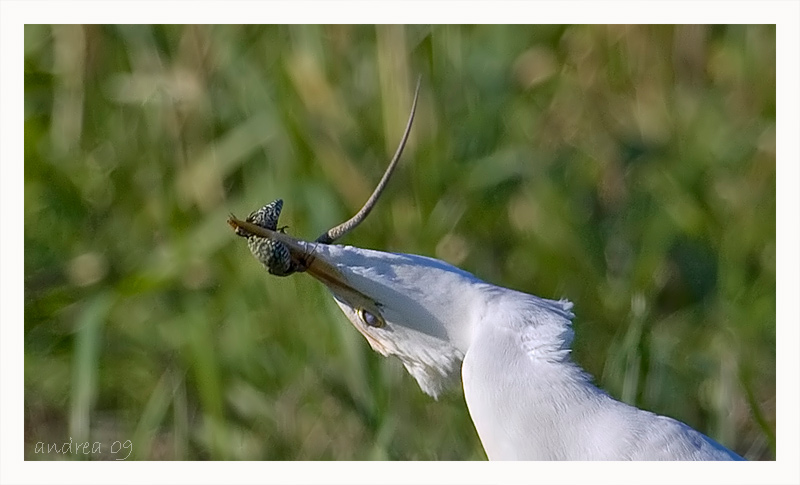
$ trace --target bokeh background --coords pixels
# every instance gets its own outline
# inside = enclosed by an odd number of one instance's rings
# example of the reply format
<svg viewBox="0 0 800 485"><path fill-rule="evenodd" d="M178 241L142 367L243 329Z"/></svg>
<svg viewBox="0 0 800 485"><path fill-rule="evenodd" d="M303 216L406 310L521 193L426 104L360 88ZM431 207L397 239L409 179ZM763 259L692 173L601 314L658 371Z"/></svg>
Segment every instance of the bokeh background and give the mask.
<svg viewBox="0 0 800 485"><path fill-rule="evenodd" d="M775 459L775 109L775 26L26 26L25 30L24 252L25 280L25 455L27 459L87 459L85 455L35 452L36 443L101 442L105 451L89 459L111 459L109 443L131 439L133 459L485 459L459 389L436 401L423 394L397 361L374 354L318 282L302 274L280 279L267 274L225 223L230 211L241 217L276 197L286 201L281 221L292 235L309 238L356 212L377 182L403 131L418 74L423 78L417 118L402 163L382 200L364 224L342 242L358 246L438 257L493 283L550 298L569 298L576 306L574 358L616 398L687 422L750 459Z"/></svg>

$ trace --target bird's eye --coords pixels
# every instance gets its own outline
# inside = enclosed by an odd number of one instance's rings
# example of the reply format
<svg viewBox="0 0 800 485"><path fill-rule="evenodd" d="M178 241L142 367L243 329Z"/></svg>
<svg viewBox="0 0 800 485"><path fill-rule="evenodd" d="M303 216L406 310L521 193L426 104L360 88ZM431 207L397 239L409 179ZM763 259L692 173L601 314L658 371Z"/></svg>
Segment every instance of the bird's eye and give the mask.
<svg viewBox="0 0 800 485"><path fill-rule="evenodd" d="M363 308L358 310L358 314L361 320L368 326L376 328L380 328L384 326L385 322L381 316L374 314Z"/></svg>

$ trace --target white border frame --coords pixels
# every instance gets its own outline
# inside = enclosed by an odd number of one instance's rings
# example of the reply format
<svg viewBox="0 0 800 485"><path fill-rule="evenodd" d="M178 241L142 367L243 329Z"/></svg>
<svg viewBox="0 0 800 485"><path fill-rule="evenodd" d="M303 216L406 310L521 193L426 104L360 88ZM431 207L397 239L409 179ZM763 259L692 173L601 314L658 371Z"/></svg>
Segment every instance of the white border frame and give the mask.
<svg viewBox="0 0 800 485"><path fill-rule="evenodd" d="M124 1L0 1L0 193L0 386L0 483L66 483L97 484L145 482L201 484L229 482L246 483L340 483L344 484L423 483L481 484L488 483L597 483L668 484L682 482L718 484L771 483L800 483L796 459L800 454L800 431L798 390L800 301L799 216L800 200L799 98L800 72L800 3L793 1L727 1L678 2L660 1L480 1L464 2L442 1L415 2L319 1L192 1L135 2ZM25 23L330 23L518 23L523 20L532 23L759 23L777 24L777 213L777 390L778 454L776 462L731 464L709 463L586 463L579 466L568 463L395 462L345 463L233 462L25 462L23 456L23 284L23 207L24 113L23 40Z"/></svg>

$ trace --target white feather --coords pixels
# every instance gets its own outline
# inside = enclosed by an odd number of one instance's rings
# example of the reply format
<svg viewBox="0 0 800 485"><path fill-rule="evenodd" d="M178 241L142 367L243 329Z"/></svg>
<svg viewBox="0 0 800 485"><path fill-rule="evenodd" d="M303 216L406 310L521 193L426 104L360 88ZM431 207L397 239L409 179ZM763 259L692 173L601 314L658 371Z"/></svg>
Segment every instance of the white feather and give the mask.
<svg viewBox="0 0 800 485"><path fill-rule="evenodd" d="M358 303L349 299L347 293L330 286L341 309L377 352L397 356L426 393L436 397L461 375L466 403L489 459L559 460L737 460L741 457L683 423L618 402L592 384L591 379L570 359L572 304L566 300L554 301L488 284L468 273L436 259L413 255L397 254L336 245L309 245L316 256L337 267L347 285L374 300L386 324L383 328L371 327L360 319Z"/></svg>

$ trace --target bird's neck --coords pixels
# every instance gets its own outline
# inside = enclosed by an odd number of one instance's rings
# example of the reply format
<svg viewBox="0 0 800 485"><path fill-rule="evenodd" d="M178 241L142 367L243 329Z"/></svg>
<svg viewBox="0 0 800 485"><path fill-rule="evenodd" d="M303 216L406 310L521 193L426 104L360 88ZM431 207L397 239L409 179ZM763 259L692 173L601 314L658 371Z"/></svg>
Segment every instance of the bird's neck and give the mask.
<svg viewBox="0 0 800 485"><path fill-rule="evenodd" d="M488 315L478 323L471 348L466 353L462 371L465 396L469 410L488 455L493 459L575 459L581 455L570 455L576 448L569 443L580 442L588 434L602 404L609 402L609 397L591 383L591 378L571 361L569 349L572 337L570 303L547 300L519 293L498 293L498 298L491 299L494 308L488 308Z"/></svg>

